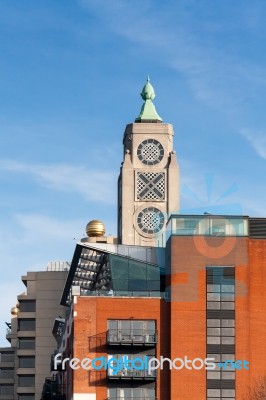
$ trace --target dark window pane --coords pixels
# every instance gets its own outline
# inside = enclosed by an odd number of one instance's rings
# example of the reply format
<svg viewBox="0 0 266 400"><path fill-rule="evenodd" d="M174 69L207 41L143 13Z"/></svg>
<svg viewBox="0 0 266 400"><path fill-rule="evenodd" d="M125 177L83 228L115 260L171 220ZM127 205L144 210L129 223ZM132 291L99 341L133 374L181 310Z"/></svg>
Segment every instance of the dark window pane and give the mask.
<svg viewBox="0 0 266 400"><path fill-rule="evenodd" d="M147 290L150 291L160 291L160 281L158 280L155 281L151 280L149 281L147 281Z"/></svg>
<svg viewBox="0 0 266 400"><path fill-rule="evenodd" d="M146 280L132 279L128 281L128 290L131 291L139 291L144 290L144 292L147 288L146 285L147 281Z"/></svg>
<svg viewBox="0 0 266 400"><path fill-rule="evenodd" d="M20 301L19 306L20 311L23 312L35 312L36 310L36 304L35 300L28 300L26 301Z"/></svg>
<svg viewBox="0 0 266 400"><path fill-rule="evenodd" d="M13 395L14 391L14 389L13 385L0 385L0 395Z"/></svg>
<svg viewBox="0 0 266 400"><path fill-rule="evenodd" d="M21 394L18 396L18 400L35 400L35 395L33 394Z"/></svg>
<svg viewBox="0 0 266 400"><path fill-rule="evenodd" d="M22 368L34 368L35 366L35 357L19 357L19 367Z"/></svg>
<svg viewBox="0 0 266 400"><path fill-rule="evenodd" d="M113 280L113 290L116 291L127 291L128 289L128 280L120 279L122 280L115 279L117 280Z"/></svg>
<svg viewBox="0 0 266 400"><path fill-rule="evenodd" d="M18 386L23 387L34 387L35 385L35 375L20 375L18 381Z"/></svg>
<svg viewBox="0 0 266 400"><path fill-rule="evenodd" d="M27 331L34 331L35 329L35 319L19 319L18 322L18 330Z"/></svg>
<svg viewBox="0 0 266 400"><path fill-rule="evenodd" d="M146 280L146 276L147 270L146 264L136 261L130 260L129 263L129 279L135 279Z"/></svg>
<svg viewBox="0 0 266 400"><path fill-rule="evenodd" d="M20 338L19 341L19 348L22 349L35 349L35 339L33 338Z"/></svg>
<svg viewBox="0 0 266 400"><path fill-rule="evenodd" d="M14 353L11 352L7 353L9 352L4 352L0 354L0 361L3 362L10 362L14 361Z"/></svg>
<svg viewBox="0 0 266 400"><path fill-rule="evenodd" d="M147 280L160 280L160 271L158 267L157 266L147 265Z"/></svg>
<svg viewBox="0 0 266 400"><path fill-rule="evenodd" d="M128 259L121 257L113 255L110 255L111 268L112 274L112 278L116 280L116 279L119 280L128 279Z"/></svg>
<svg viewBox="0 0 266 400"><path fill-rule="evenodd" d="M13 378L14 376L14 369L0 369L0 379L7 378Z"/></svg>

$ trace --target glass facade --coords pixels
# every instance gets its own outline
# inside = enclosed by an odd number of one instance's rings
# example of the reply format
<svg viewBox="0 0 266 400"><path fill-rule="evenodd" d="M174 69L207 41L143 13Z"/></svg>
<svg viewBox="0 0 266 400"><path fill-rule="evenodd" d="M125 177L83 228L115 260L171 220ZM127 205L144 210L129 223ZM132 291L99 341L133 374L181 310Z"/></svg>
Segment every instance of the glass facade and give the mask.
<svg viewBox="0 0 266 400"><path fill-rule="evenodd" d="M193 216L189 215L172 215L169 220L167 226L167 238L171 235L188 236L198 235L213 236L248 236L248 217L236 216L228 216L206 215L197 215Z"/></svg>
<svg viewBox="0 0 266 400"><path fill-rule="evenodd" d="M110 260L112 283L112 287L113 291L118 292L137 292L138 296L140 292L156 292L160 293L160 270L158 266L139 261L125 257L109 254Z"/></svg>

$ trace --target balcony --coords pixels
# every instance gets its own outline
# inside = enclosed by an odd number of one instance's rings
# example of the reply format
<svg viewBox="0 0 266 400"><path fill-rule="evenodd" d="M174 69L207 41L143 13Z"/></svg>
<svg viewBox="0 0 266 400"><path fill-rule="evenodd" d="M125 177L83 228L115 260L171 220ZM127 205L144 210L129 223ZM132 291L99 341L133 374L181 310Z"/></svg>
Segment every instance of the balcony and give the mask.
<svg viewBox="0 0 266 400"><path fill-rule="evenodd" d="M66 400L65 387L66 386L58 385L58 382L54 379L50 377L46 378L45 379L45 384L44 382L42 393L41 400Z"/></svg>
<svg viewBox="0 0 266 400"><path fill-rule="evenodd" d="M154 346L157 342L157 331L149 332L142 329L138 330L137 329L129 330L109 329L107 332L107 344L110 345L138 346Z"/></svg>
<svg viewBox="0 0 266 400"><path fill-rule="evenodd" d="M17 332L12 332L12 331L11 327L7 326L6 331L6 338L11 344L11 340L14 339L16 339L17 335Z"/></svg>
<svg viewBox="0 0 266 400"><path fill-rule="evenodd" d="M107 375L108 379L113 380L150 380L154 381L156 378L156 371L154 370L149 372L148 370L130 370L124 369L118 372L113 371L112 369L108 369L107 371Z"/></svg>
<svg viewBox="0 0 266 400"><path fill-rule="evenodd" d="M146 396L138 397L126 397L122 396L124 397L108 397L107 400L158 400L158 398L156 397L144 397Z"/></svg>

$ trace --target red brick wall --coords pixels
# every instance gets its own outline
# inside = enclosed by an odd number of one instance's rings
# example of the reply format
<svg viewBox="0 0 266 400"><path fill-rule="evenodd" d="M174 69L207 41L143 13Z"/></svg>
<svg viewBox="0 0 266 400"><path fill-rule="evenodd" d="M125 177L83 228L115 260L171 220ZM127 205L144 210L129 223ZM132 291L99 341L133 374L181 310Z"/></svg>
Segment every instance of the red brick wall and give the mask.
<svg viewBox="0 0 266 400"><path fill-rule="evenodd" d="M172 269L171 274L166 279L172 290L171 313L171 358L188 356L192 358L206 358L206 285L205 270L206 266L236 265L236 279L244 281L247 276L248 269L247 238L222 238L212 237L207 239L203 237L188 237L172 236L171 241L171 257ZM171 399L178 400L202 400L206 398L206 370L191 370L183 369L179 371L172 369L171 378ZM242 307L242 315L237 317L242 329L242 336L248 335L248 328L243 321L247 312L247 296L243 286L238 282L238 291L242 293L242 297L237 300L237 307ZM245 349L240 350L241 358L245 353ZM244 378L248 380L248 371L245 371ZM238 353L240 349L238 343L236 347ZM243 344L244 348L247 344L247 339Z"/></svg>
<svg viewBox="0 0 266 400"><path fill-rule="evenodd" d="M168 304L159 299L153 298L116 298L78 297L74 309L76 315L74 319L74 357L82 358L87 357L94 358L102 355L106 356L106 344L105 340L107 328L107 319L152 319L156 320L159 340L157 347L157 356L163 355L169 357L169 338L166 333L169 333L169 325ZM105 375L98 372L92 373L80 370L75 372L74 385L74 393L97 393L97 400L101 400L106 399L107 395ZM169 373L167 372L158 375L157 384L157 395L158 399L162 399L169 398ZM163 396L160 395L163 389ZM95 339L95 344L92 343Z"/></svg>
<svg viewBox="0 0 266 400"><path fill-rule="evenodd" d="M225 242L220 238L211 237L206 240L202 237L172 237L170 242L171 252L172 273L167 276L167 284L172 286L172 301L168 303L163 300L151 298L115 298L79 297L74 307L76 314L74 321L74 356L82 359L87 356L95 357L105 353L105 344L104 339L107 328L107 319L127 319L132 317L136 319L156 319L159 338L157 349L157 358L161 355L173 358L187 356L191 358L206 358L206 285L205 270L206 266L236 266L236 359L250 361L250 371L243 370L236 373L236 386L237 400L241 400L247 393L254 380L266 373L266 346L265 342L266 330L266 240L250 240L246 238L227 238ZM157 377L157 396L159 400L169 399L174 400L204 400L206 396L206 373L204 369L191 371L185 369L178 371L172 370L170 375L166 370ZM99 376L90 380L88 372L79 370L75 373L74 382L74 393L97 393L97 400L106 399L106 380L100 381ZM103 344L102 349L98 346L98 354L94 345L89 344L89 337L99 337Z"/></svg>
<svg viewBox="0 0 266 400"><path fill-rule="evenodd" d="M246 322L249 327L249 346L248 346L250 366L250 383L252 387L256 379L266 375L266 340L265 342L266 334L266 240L256 239L258 240L249 240L249 287L250 291L249 298L249 322L246 318Z"/></svg>

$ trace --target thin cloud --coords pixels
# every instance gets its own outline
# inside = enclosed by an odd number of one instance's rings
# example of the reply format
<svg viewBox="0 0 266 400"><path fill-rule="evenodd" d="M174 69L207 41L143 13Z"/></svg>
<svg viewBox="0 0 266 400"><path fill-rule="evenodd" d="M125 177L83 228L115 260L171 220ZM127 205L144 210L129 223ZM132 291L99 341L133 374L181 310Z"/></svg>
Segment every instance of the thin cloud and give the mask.
<svg viewBox="0 0 266 400"><path fill-rule="evenodd" d="M12 160L0 160L0 170L16 173L26 174L30 176L40 185L49 189L65 192L79 193L81 195L88 201L111 204L115 204L116 200L115 190L116 184L116 179L117 175L113 172L100 170L91 170L84 167L65 164L51 165L26 164Z"/></svg>
<svg viewBox="0 0 266 400"><path fill-rule="evenodd" d="M53 239L53 238L65 240L66 239L72 238L76 231L80 231L80 226L84 225L84 221L61 221L57 219L44 215L40 214L18 214L14 217L16 221L23 230L24 232L24 238L26 237L27 233L30 234L30 239L33 240L32 235L37 236L43 238Z"/></svg>
<svg viewBox="0 0 266 400"><path fill-rule="evenodd" d="M259 156L266 160L266 134L261 132L255 132L248 129L242 129L240 132L247 140L248 141Z"/></svg>
<svg viewBox="0 0 266 400"><path fill-rule="evenodd" d="M197 33L197 29L204 29L204 23L200 24L193 20L193 15L180 5L176 5L175 11L162 7L158 13L151 2L141 3L137 1L126 3L120 0L115 2L111 1L80 0L80 4L101 19L110 30L128 40L142 46L146 53L150 51L156 54L160 54L160 60L169 67L183 74L186 78L195 96L210 106L217 108L223 106L222 109L229 113L234 112L245 99L246 95L245 90L266 84L264 69L247 59L239 58L234 52L230 51L230 47L217 47L217 43L210 34L206 42L201 39L201 35ZM214 27L217 32L227 30L228 26L221 22ZM239 27L242 28L243 22L240 17ZM176 13L176 21L173 20L173 12ZM189 17L190 24L187 23Z"/></svg>

